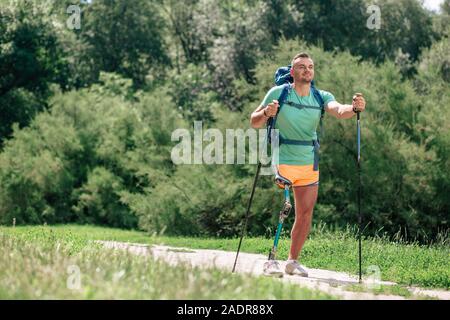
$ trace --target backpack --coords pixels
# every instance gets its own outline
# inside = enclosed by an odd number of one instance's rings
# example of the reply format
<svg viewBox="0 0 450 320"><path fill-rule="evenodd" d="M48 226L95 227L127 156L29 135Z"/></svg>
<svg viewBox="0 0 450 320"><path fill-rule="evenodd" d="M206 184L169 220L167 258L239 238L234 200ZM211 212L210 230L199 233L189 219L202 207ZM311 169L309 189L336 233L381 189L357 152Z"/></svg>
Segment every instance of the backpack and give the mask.
<svg viewBox="0 0 450 320"><path fill-rule="evenodd" d="M283 105L286 100L288 95L291 88L291 84L293 80L292 76L290 75L291 65L286 66L278 68L275 74L275 84L278 86L283 85L282 91L278 99L279 107L277 113L274 117L269 118L267 122L267 139L270 144L271 142L271 130L275 128L276 119ZM317 170L318 166L319 135L319 132L317 141L306 141L294 140L282 139L280 136L280 144L282 143L302 145L308 145L312 144L314 146L315 154L314 168ZM315 85L313 80L311 83L311 89L314 97L318 103L320 107L321 111L320 124L320 133L324 134L323 132L322 120L325 112L324 107L324 103L323 99Z"/></svg>

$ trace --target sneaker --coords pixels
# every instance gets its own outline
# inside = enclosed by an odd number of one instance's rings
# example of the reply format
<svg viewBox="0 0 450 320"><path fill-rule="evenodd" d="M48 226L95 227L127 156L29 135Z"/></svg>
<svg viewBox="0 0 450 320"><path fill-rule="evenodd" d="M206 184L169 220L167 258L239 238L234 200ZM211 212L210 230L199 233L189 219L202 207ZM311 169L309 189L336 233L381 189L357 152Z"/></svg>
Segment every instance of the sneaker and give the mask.
<svg viewBox="0 0 450 320"><path fill-rule="evenodd" d="M283 276L283 272L280 267L279 263L275 260L270 260L266 262L265 261L263 269L264 273L264 274L268 276L281 277Z"/></svg>
<svg viewBox="0 0 450 320"><path fill-rule="evenodd" d="M290 275L299 275L303 277L308 277L308 272L295 260L288 260L288 261L285 267L285 272Z"/></svg>

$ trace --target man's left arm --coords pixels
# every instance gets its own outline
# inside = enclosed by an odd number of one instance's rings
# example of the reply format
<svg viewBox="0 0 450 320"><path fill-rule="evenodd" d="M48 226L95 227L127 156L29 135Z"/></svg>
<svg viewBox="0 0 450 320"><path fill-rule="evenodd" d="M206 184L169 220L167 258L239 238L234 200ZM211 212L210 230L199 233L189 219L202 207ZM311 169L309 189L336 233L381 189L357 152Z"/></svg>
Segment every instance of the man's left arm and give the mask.
<svg viewBox="0 0 450 320"><path fill-rule="evenodd" d="M325 108L326 112L339 119L348 119L353 117L358 111L361 112L365 110L365 100L361 93L357 93L353 96L353 100L351 105L341 104L336 101L330 101Z"/></svg>

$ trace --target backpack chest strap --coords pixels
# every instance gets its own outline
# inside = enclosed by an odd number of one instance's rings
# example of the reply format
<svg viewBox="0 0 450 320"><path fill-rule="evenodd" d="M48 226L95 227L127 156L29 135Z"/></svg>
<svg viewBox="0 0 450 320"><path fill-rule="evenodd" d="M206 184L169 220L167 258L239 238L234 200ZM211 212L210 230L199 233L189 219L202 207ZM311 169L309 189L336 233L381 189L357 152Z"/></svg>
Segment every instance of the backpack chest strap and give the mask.
<svg viewBox="0 0 450 320"><path fill-rule="evenodd" d="M314 161L313 170L318 172L319 154L320 145L318 140L300 140L288 139L284 138L280 133L279 135L279 145L285 144L292 145L313 146L314 150Z"/></svg>
<svg viewBox="0 0 450 320"><path fill-rule="evenodd" d="M305 109L305 108L308 109L322 110L323 109L319 106L315 106L305 105L300 104L290 101L286 101L285 104L288 105L289 105L300 110Z"/></svg>

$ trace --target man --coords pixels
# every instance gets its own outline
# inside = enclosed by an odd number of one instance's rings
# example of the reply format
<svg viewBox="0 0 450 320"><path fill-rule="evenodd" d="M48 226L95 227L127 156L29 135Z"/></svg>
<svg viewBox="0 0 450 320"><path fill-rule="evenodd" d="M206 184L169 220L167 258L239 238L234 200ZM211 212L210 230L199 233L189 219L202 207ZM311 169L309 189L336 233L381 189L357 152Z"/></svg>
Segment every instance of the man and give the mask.
<svg viewBox="0 0 450 320"><path fill-rule="evenodd" d="M316 151L317 132L316 131L321 115L320 105L316 100L311 89L311 82L314 77L314 63L307 53L298 53L291 62L291 74L293 81L290 91L277 117L275 129L279 129L280 138L278 174L290 181L293 187L295 203L295 219L291 234L291 245L288 260L284 269L287 274L296 274L307 277L308 273L297 261L310 229L313 211L317 199L319 180L318 158ZM355 94L351 105L339 104L332 94L326 91L318 90L324 102L325 111L338 119L350 119L357 113L365 110L365 101L361 94ZM251 127L260 128L266 124L269 118L276 116L279 106L278 99L284 86L276 86L269 90L262 103L251 115ZM273 260L265 264L265 274L279 276L283 273L277 261ZM312 143L302 145L288 142L295 140L300 140Z"/></svg>

